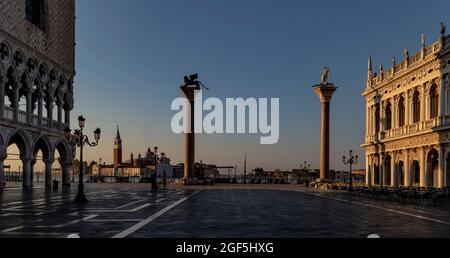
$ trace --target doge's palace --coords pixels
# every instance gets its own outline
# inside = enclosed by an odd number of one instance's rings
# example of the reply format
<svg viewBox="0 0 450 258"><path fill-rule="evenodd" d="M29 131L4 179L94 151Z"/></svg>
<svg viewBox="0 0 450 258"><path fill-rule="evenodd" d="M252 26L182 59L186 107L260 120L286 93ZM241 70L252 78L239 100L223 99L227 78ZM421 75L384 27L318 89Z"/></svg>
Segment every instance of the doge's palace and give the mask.
<svg viewBox="0 0 450 258"><path fill-rule="evenodd" d="M52 178L52 166L55 162L54 156L57 151L60 157L58 161L62 167L63 185L69 186L72 160L72 151L65 139L63 130L70 125L70 113L73 108L73 78L75 74L75 0L0 0L0 191L3 186L4 162L8 156L7 147L15 143L20 151L20 159L23 164L23 188L29 188L33 186L33 170L39 150L43 153L42 159L45 164L45 178L47 187L51 186Z"/></svg>

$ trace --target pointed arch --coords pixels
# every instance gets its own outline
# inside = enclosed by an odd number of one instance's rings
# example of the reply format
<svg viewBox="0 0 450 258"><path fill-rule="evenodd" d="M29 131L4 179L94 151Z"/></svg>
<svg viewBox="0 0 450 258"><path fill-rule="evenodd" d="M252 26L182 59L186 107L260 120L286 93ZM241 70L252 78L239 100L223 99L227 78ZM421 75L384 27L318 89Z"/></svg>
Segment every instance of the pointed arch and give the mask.
<svg viewBox="0 0 450 258"><path fill-rule="evenodd" d="M43 135L41 135L41 136L37 138L35 142L34 141L33 146L32 148L33 152L32 154L35 158L40 149L41 153L42 152L44 161L45 160L53 160L53 154L54 152L52 148L51 142L47 136Z"/></svg>
<svg viewBox="0 0 450 258"><path fill-rule="evenodd" d="M55 143L54 152L55 155L57 150L60 156L61 162L61 163L67 165L72 163L72 153L71 149L68 145L66 141L62 140L59 140Z"/></svg>
<svg viewBox="0 0 450 258"><path fill-rule="evenodd" d="M21 158L28 158L31 156L30 153L30 142L27 136L21 129L18 129L11 132L6 141L5 148L7 149L10 145L15 144L16 144L19 149Z"/></svg>

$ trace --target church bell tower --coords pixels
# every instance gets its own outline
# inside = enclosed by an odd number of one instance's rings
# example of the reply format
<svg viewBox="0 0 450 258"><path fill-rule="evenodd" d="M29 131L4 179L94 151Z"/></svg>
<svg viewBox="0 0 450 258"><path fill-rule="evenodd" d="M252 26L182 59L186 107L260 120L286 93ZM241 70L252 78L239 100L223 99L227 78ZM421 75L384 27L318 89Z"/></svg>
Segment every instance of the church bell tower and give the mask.
<svg viewBox="0 0 450 258"><path fill-rule="evenodd" d="M118 168L119 165L122 164L122 141L121 139L119 130L119 126L117 126L117 132L116 137L114 143L114 168Z"/></svg>

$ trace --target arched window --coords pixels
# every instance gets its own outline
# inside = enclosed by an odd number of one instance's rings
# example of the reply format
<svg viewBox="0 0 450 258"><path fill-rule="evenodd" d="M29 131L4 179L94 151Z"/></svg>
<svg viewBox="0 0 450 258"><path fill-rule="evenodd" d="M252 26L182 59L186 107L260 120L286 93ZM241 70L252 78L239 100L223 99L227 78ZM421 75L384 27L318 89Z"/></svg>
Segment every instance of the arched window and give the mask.
<svg viewBox="0 0 450 258"><path fill-rule="evenodd" d="M403 96L401 96L399 101L398 108L399 123L399 127L401 127L405 126L405 105Z"/></svg>
<svg viewBox="0 0 450 258"><path fill-rule="evenodd" d="M388 130L392 129L392 112L391 103L388 103L386 107L385 115L386 121L386 130Z"/></svg>
<svg viewBox="0 0 450 258"><path fill-rule="evenodd" d="M434 83L430 89L430 119L433 119L438 117L439 99L439 94L436 83L435 85Z"/></svg>
<svg viewBox="0 0 450 258"><path fill-rule="evenodd" d="M375 116L375 132L378 133L380 132L380 104L378 104L376 105Z"/></svg>
<svg viewBox="0 0 450 258"><path fill-rule="evenodd" d="M420 92L416 91L413 96L413 123L418 123L420 120L420 98L419 93Z"/></svg>
<svg viewBox="0 0 450 258"><path fill-rule="evenodd" d="M26 0L26 19L30 22L38 27L43 30L46 31L47 16L46 5L45 0Z"/></svg>

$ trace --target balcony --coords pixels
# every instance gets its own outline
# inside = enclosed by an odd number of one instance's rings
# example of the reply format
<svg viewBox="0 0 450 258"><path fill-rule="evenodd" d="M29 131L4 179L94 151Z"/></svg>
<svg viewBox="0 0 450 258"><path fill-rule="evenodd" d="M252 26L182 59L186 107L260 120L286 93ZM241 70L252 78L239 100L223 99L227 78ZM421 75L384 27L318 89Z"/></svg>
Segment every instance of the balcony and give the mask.
<svg viewBox="0 0 450 258"><path fill-rule="evenodd" d="M64 123L60 123L57 121L53 120L51 124L51 128L50 129L50 124L48 119L44 117L42 119L42 126L39 126L39 117L33 113L31 119L31 124L29 125L27 123L27 113L24 111L19 110L18 117L18 123L30 126L35 127L42 128L46 128L50 130L57 131L61 131L68 126ZM8 106L4 106L4 120L14 122L14 109Z"/></svg>
<svg viewBox="0 0 450 258"><path fill-rule="evenodd" d="M424 122L421 122L401 127L383 131L378 133L374 135L366 135L366 143L371 143L388 139L392 139L400 137L428 131L441 126L445 126L450 125L450 115L443 118L444 125L441 125L439 118L431 119Z"/></svg>

